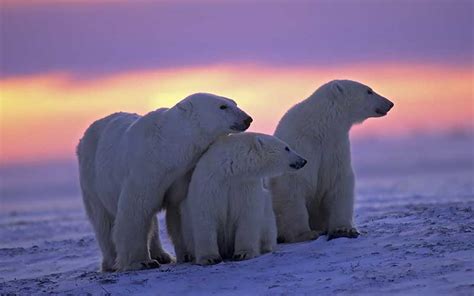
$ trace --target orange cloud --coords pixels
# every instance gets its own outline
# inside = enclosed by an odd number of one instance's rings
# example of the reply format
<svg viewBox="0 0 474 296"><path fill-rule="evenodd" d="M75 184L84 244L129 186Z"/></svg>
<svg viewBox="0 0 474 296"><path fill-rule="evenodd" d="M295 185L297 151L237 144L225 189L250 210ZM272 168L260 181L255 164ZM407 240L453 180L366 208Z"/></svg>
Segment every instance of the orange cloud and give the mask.
<svg viewBox="0 0 474 296"><path fill-rule="evenodd" d="M468 68L444 66L376 64L372 65L326 68L292 67L276 67L253 65L232 66L228 65L124 73L88 80L80 80L61 73L5 79L0 80L1 101L0 138L1 163L73 157L76 143L89 124L94 120L116 111L138 112L142 114L158 107L171 106L185 96L195 92L210 92L230 97L236 100L240 106L255 118L251 130L272 133L278 121L287 109L308 96L320 85L332 79L343 78L358 80L371 86L378 92L394 101L396 106L386 118L369 120L353 131L353 136L378 135L394 136L417 130L437 130L463 126L472 127L473 109L472 71Z"/></svg>

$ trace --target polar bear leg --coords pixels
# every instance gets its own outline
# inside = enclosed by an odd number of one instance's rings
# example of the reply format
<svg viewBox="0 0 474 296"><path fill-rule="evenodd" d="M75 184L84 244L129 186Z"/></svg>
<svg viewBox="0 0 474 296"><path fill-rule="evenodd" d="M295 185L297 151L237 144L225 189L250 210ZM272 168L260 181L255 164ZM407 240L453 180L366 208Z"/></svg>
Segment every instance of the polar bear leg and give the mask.
<svg viewBox="0 0 474 296"><path fill-rule="evenodd" d="M195 262L194 234L194 230L192 221L192 217L190 215L189 207L185 205L186 201L184 201L179 208L181 221L181 233L182 243L184 254L183 262ZM180 261L179 254L177 256L178 263Z"/></svg>
<svg viewBox="0 0 474 296"><path fill-rule="evenodd" d="M261 254L271 252L275 249L276 243L277 233L276 226L274 225L267 225L264 230L261 240L261 246L260 250Z"/></svg>
<svg viewBox="0 0 474 296"><path fill-rule="evenodd" d="M276 243L276 228L275 226L274 235L269 233L274 232L271 230L266 230L264 234L262 235L260 253L262 253L263 254L271 252L275 249Z"/></svg>
<svg viewBox="0 0 474 296"><path fill-rule="evenodd" d="M159 226L157 218L155 214L152 220L152 224L151 231L149 237L150 252L151 258L156 260L161 264L168 264L174 262L174 258L167 253L162 247L161 241L159 235Z"/></svg>
<svg viewBox="0 0 474 296"><path fill-rule="evenodd" d="M265 253L272 252L275 248L277 240L277 230L275 220L272 221L268 220L264 226L262 234L261 243L261 253Z"/></svg>
<svg viewBox="0 0 474 296"><path fill-rule="evenodd" d="M176 258L176 261L181 263L189 261L191 257L190 254L187 254L182 235L181 225L182 225L180 209L179 205L170 205L166 210L166 218L167 230L170 237L174 246Z"/></svg>
<svg viewBox="0 0 474 296"><path fill-rule="evenodd" d="M353 217L354 195L354 176L347 176L346 178L336 183L338 184L328 195L325 199L325 203L324 208L328 209L329 213L327 213L328 219L328 239L343 237L356 238L359 234L356 228L353 227Z"/></svg>
<svg viewBox="0 0 474 296"><path fill-rule="evenodd" d="M234 246L233 260L245 260L254 258L260 254L261 230L260 213L255 213L255 209L252 204L251 207L242 213L237 223Z"/></svg>
<svg viewBox="0 0 474 296"><path fill-rule="evenodd" d="M325 207L325 203L324 203L317 198L314 198L312 203L310 204L309 209L310 229L318 231L322 234L327 233L328 227L328 222L329 218L328 215L328 211Z"/></svg>
<svg viewBox="0 0 474 296"><path fill-rule="evenodd" d="M289 243L306 241L315 239L318 237L319 233L310 229L308 212L305 199L301 196L296 196L292 194L287 198L292 201L285 203L284 207L279 209L277 213L276 212L277 218L278 240L281 243Z"/></svg>
<svg viewBox="0 0 474 296"><path fill-rule="evenodd" d="M194 221L193 220L194 224L192 226L194 247L195 263L201 265L208 265L220 263L222 259L219 252L218 241L218 226L216 221L210 217L210 213L206 215L200 215L201 219Z"/></svg>
<svg viewBox="0 0 474 296"><path fill-rule="evenodd" d="M153 207L147 206L145 196L137 194L133 195L128 192L137 192L125 186L120 197L113 232L113 239L117 253L116 266L119 271L124 271L146 269L159 267L159 263L155 260L151 259L148 247L148 239L152 223L154 212L150 212ZM152 200L157 197L153 195L148 200Z"/></svg>
<svg viewBox="0 0 474 296"><path fill-rule="evenodd" d="M116 253L112 238L112 230L114 222L113 216L107 212L106 208L102 204L94 195L83 192L85 208L92 225L103 256L101 268L101 271L106 272L116 271L115 270L114 266L116 258Z"/></svg>
<svg viewBox="0 0 474 296"><path fill-rule="evenodd" d="M272 201L270 195L265 202L264 218L261 237L261 253L267 253L273 251L276 245L277 231L275 217L272 206Z"/></svg>

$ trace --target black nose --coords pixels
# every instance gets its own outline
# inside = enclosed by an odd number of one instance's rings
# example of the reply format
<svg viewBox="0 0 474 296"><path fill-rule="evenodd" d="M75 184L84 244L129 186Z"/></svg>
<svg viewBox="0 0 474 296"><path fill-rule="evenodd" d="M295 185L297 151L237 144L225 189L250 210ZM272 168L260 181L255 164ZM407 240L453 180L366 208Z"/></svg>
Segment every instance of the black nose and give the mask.
<svg viewBox="0 0 474 296"><path fill-rule="evenodd" d="M290 167L297 170L302 168L306 165L307 161L304 159L302 159L294 163L290 164Z"/></svg>
<svg viewBox="0 0 474 296"><path fill-rule="evenodd" d="M394 103L392 102L390 102L389 105L388 111L389 110L394 107Z"/></svg>
<svg viewBox="0 0 474 296"><path fill-rule="evenodd" d="M251 123L253 120L250 116L248 117L244 120L244 122L247 127L249 127Z"/></svg>

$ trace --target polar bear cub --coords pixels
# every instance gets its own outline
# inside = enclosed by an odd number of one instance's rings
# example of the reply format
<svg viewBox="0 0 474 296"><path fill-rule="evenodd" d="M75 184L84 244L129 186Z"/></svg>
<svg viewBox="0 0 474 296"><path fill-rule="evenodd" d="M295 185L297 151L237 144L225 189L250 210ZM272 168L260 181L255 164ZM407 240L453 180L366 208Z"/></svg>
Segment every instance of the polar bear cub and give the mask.
<svg viewBox="0 0 474 296"><path fill-rule="evenodd" d="M158 267L160 263L169 263L172 259L162 248L158 232L158 222L155 215L163 206L164 195L172 183L184 176L196 163L199 158L212 142L222 135L246 130L252 120L247 114L238 108L235 102L227 98L205 93L199 93L188 96L170 109L158 109L143 116L127 113L116 113L94 122L86 131L77 148L80 176L80 185L87 214L92 224L103 256L102 271L133 270Z"/></svg>
<svg viewBox="0 0 474 296"><path fill-rule="evenodd" d="M308 240L316 238L320 233L328 233L328 238L345 237L357 237L359 233L353 225L354 187L354 176L351 163L349 131L354 124L359 123L370 117L383 117L394 106L392 102L374 92L370 87L354 81L344 80L334 80L320 87L310 97L291 108L283 117L276 128L275 135L293 147L298 152L308 157L309 165L296 173L283 175L273 178L270 182L277 222L279 242L295 242Z"/></svg>
<svg viewBox="0 0 474 296"><path fill-rule="evenodd" d="M187 197L181 204L183 238L189 258L194 258L195 263L202 265L214 264L219 262L223 259L243 260L252 258L262 253L271 251L276 243L276 227L272 206L270 192L264 188L263 178L274 176L287 172L292 172L301 168L306 164L306 160L289 148L287 144L275 137L267 135L254 133L243 133L222 137L214 143L198 162L192 175Z"/></svg>

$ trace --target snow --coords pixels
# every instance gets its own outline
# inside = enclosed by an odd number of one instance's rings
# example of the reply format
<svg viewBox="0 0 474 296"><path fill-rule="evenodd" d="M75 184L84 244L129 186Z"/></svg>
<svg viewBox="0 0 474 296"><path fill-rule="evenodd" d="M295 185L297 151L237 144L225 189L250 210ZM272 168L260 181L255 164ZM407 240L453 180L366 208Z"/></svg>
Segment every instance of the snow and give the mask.
<svg viewBox="0 0 474 296"><path fill-rule="evenodd" d="M474 153L474 136L464 135L418 136L412 138L392 140L361 140L354 143L352 152L357 179L356 223L362 234L357 240L344 238L328 241L324 236L312 242L279 245L276 251L249 261L237 262L225 262L211 267L202 267L189 264L163 265L160 269L116 274L97 272L100 260L100 254L90 226L84 214L77 183L77 169L74 163L56 163L44 165L1 167L0 172L1 183L0 232L0 294L10 293L27 294L59 293L63 294L162 295L316 295L343 294L474 295ZM172 246L164 230L164 220L160 213L162 238L166 249L172 252Z"/></svg>

